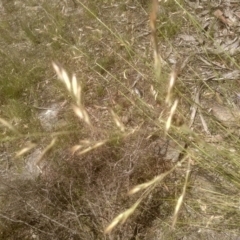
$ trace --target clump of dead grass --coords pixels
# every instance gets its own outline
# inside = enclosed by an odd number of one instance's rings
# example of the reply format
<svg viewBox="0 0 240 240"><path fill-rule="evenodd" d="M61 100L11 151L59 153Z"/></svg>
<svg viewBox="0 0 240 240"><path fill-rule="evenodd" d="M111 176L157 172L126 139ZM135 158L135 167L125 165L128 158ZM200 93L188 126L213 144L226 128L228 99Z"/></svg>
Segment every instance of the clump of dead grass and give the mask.
<svg viewBox="0 0 240 240"><path fill-rule="evenodd" d="M135 194L140 191L144 191L140 198L128 209L122 213L117 216L109 225L105 230L105 233L110 233L113 229L115 227L119 224L124 224L129 217L133 214L139 205L153 190L157 186L170 174L177 168L178 164L176 165L166 172L155 177L150 181L136 186L131 190L129 191L129 195ZM161 81L161 74L163 62L162 58L160 54L157 39L157 30L156 23L158 8L158 0L153 0L152 5L152 9L150 14L150 18L151 36L153 49L154 63L154 67L157 81ZM172 103L173 88L176 80L177 74L176 70L173 70L169 81L169 85L166 97L165 103L167 108L171 107L170 108L169 116L167 117L165 129L165 134L167 135L170 128L172 124L172 119L176 111L178 101L177 99ZM174 227L176 223L180 208L183 202L183 199L186 193L186 189L190 171L190 160L188 160L188 169L186 175L186 179L181 196L179 198L175 208L175 213L174 213L172 226ZM187 155L185 159L184 157L179 163L181 165L185 160L189 158Z"/></svg>

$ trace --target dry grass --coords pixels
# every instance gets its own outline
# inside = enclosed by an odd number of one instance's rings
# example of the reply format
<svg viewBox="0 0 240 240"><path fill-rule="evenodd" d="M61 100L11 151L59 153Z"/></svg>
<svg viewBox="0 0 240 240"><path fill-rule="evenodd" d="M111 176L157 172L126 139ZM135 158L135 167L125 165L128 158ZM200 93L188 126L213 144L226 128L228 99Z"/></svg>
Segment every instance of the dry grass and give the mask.
<svg viewBox="0 0 240 240"><path fill-rule="evenodd" d="M226 240L225 232L233 238L238 235L239 207L239 130L233 126L239 126L237 103L231 100L239 82L226 79L234 77L240 65L235 57L220 51L213 53L203 42L215 43L214 34L208 32L204 36L202 26L215 31L217 27L201 23L201 17L194 15L194 10L188 2L178 1L130 1L122 3L118 1L68 1L52 3L43 0L39 2L26 1L26 10L19 1L10 2L4 1L0 7L4 17L0 27L3 34L1 51L3 69L0 75L1 91L0 125L3 130L0 136L2 157L1 163L0 234L2 239L117 239L207 239L211 236ZM54 115L50 119L54 127L46 129L38 116L43 116L52 111ZM40 170L38 174L30 177L26 167L33 157L35 166ZM224 15L216 15L215 22L230 24ZM13 13L20 18L21 25L10 20ZM217 73L222 71L225 79L215 78ZM211 11L211 7L204 5L207 10Z"/></svg>

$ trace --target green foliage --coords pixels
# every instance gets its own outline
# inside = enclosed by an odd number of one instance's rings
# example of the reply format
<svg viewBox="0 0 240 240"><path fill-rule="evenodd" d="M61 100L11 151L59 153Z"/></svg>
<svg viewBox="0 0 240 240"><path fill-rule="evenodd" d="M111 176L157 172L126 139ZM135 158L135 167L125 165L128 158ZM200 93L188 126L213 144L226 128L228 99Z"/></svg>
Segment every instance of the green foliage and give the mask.
<svg viewBox="0 0 240 240"><path fill-rule="evenodd" d="M167 39L171 39L176 35L182 30L184 20L183 19L182 13L179 9L178 5L174 1L170 0L172 1L167 1L163 3L160 9L159 20L159 24L157 28L158 32L160 38L167 40ZM179 5L183 5L182 0L181 2L180 0Z"/></svg>

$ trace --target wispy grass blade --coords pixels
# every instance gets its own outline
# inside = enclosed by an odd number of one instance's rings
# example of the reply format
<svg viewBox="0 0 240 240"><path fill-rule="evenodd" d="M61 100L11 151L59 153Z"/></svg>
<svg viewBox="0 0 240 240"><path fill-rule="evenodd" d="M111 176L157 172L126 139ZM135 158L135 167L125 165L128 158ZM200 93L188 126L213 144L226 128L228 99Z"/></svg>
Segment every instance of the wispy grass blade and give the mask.
<svg viewBox="0 0 240 240"><path fill-rule="evenodd" d="M173 116L176 110L178 104L178 100L175 100L170 110L170 113L166 123L166 131L167 133L169 129L170 129L172 121Z"/></svg>
<svg viewBox="0 0 240 240"><path fill-rule="evenodd" d="M119 129L123 132L125 131L125 128L123 124L117 115L112 109L111 112L111 113L115 122L115 123Z"/></svg>
<svg viewBox="0 0 240 240"><path fill-rule="evenodd" d="M186 172L185 181L183 188L182 194L181 195L178 200L176 205L175 210L173 217L172 227L174 227L177 221L177 220L181 206L182 206L184 198L186 194L186 191L189 178L190 174L191 160L189 156L188 160L188 164Z"/></svg>
<svg viewBox="0 0 240 240"><path fill-rule="evenodd" d="M75 75L76 74L73 75L71 81L67 73L60 65L55 63L56 62L52 62L53 67L56 72L58 77L65 85L68 91L72 96L74 101L75 101L76 105L73 106L73 110L77 116L87 124L87 125L92 126L89 116L86 110L81 101L81 93L82 89L80 84L79 84Z"/></svg>
<svg viewBox="0 0 240 240"><path fill-rule="evenodd" d="M36 144L35 144L31 142L27 145L27 146L23 148L19 151L16 153L16 157L22 156L23 155L30 151L32 149L36 147L38 145Z"/></svg>
<svg viewBox="0 0 240 240"><path fill-rule="evenodd" d="M7 121L1 118L0 119L0 123L4 126L8 128L10 130L16 133L18 133L17 129L16 128L11 125L13 124L11 124Z"/></svg>
<svg viewBox="0 0 240 240"><path fill-rule="evenodd" d="M92 124L91 124L89 116L87 112L84 107L80 105L81 106L73 106L73 110L78 117L84 121L87 125L92 126Z"/></svg>
<svg viewBox="0 0 240 240"><path fill-rule="evenodd" d="M40 164L43 160L47 153L48 154L50 152L56 143L57 138L53 138L49 145L43 150L40 156L35 163L36 165L36 166L40 167Z"/></svg>
<svg viewBox="0 0 240 240"><path fill-rule="evenodd" d="M110 233L113 229L115 227L120 224L124 224L128 218L132 215L138 206L141 202L142 199L139 199L133 206L117 216L105 230L104 232L105 234Z"/></svg>

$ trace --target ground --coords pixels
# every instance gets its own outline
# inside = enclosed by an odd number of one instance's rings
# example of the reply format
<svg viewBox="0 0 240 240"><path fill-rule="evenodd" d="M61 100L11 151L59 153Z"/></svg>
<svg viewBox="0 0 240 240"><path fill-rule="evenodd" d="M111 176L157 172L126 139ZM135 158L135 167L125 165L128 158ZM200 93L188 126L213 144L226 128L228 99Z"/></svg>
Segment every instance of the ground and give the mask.
<svg viewBox="0 0 240 240"><path fill-rule="evenodd" d="M135 0L117 1L113 0L91 1L70 0L49 2L44 0L7 1L2 0L0 4L1 18L0 24L1 38L0 106L1 150L0 168L1 172L0 217L0 239L193 239L236 239L240 238L239 225L239 189L240 185L239 142L240 111L239 100L240 69L239 60L240 4L236 1L179 0L153 1ZM127 221L120 225L126 215ZM153 19L156 11L156 25ZM174 85L170 88L172 78Z"/></svg>

